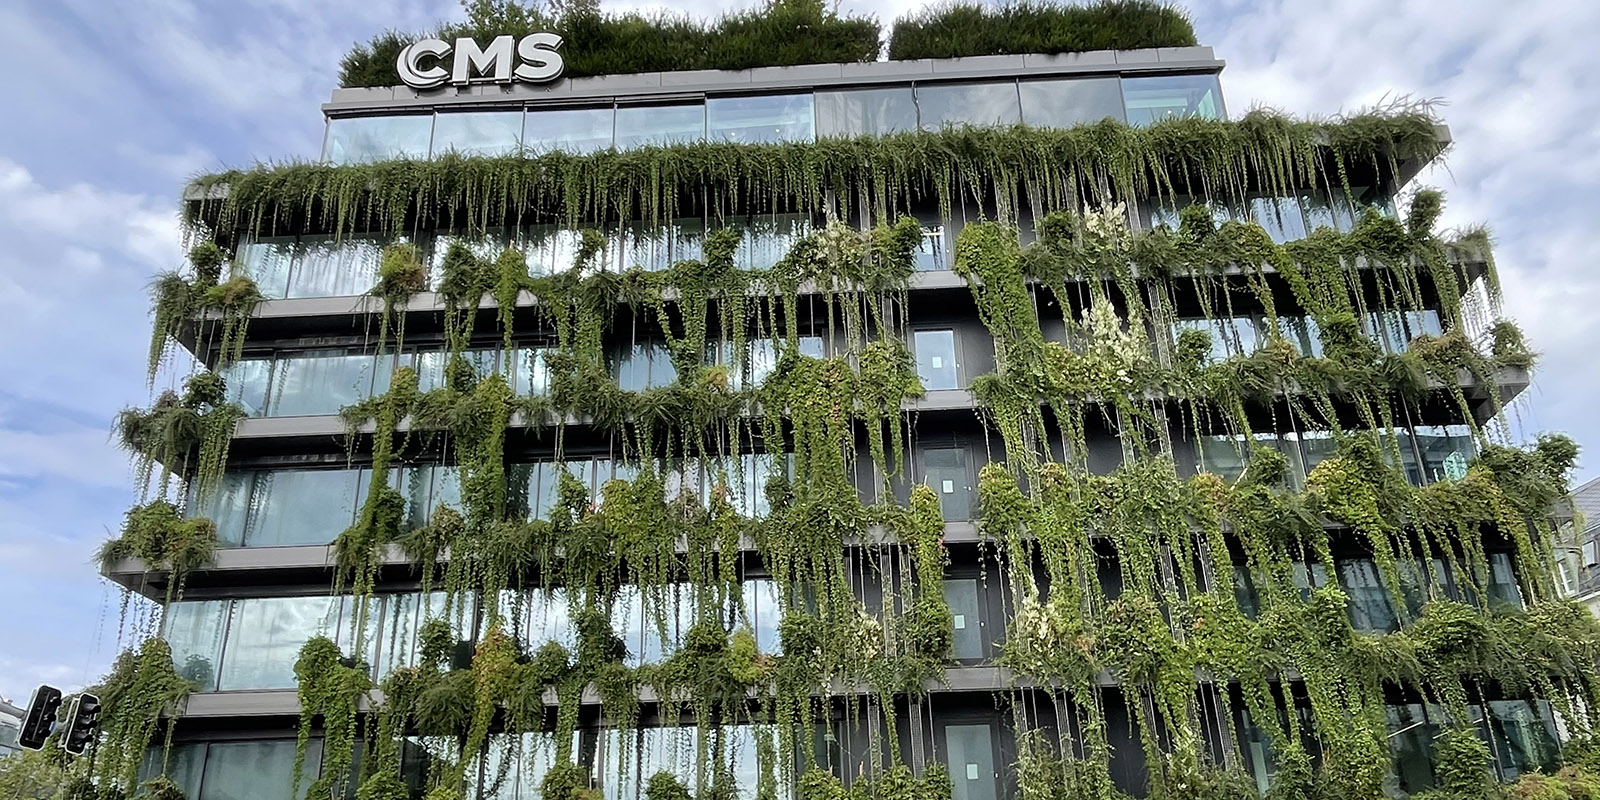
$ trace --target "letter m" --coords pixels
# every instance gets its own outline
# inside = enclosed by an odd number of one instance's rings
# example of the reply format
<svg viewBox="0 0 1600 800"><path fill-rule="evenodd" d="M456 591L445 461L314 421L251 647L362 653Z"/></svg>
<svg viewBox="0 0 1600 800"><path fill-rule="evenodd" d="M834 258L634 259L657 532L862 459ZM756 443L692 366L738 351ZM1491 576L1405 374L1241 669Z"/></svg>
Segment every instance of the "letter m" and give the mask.
<svg viewBox="0 0 1600 800"><path fill-rule="evenodd" d="M464 85L476 81L511 83L515 42L512 35L502 35L494 38L486 48L480 48L473 38L457 38L455 46L454 61L451 83L458 85Z"/></svg>

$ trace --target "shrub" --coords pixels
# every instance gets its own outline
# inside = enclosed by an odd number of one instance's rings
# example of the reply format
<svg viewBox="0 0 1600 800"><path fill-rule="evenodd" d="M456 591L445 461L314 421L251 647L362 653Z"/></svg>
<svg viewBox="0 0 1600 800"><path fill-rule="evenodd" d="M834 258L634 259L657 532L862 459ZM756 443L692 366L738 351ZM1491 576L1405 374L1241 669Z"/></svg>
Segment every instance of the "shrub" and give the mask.
<svg viewBox="0 0 1600 800"><path fill-rule="evenodd" d="M1181 10L1153 0L1100 0L1091 5L1071 5L1045 0L1014 0L1003 5L990 6L968 0L959 1L928 7L895 21L889 47L890 60L1032 53L1058 53L1191 46L1197 43L1191 22Z"/></svg>

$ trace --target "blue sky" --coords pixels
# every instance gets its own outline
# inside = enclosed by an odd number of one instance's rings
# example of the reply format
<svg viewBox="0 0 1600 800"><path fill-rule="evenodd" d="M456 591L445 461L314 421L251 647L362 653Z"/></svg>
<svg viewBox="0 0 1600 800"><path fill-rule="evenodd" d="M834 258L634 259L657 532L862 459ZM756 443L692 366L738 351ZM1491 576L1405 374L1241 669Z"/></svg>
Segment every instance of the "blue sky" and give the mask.
<svg viewBox="0 0 1600 800"><path fill-rule="evenodd" d="M127 460L109 442L110 421L120 407L148 402L142 371L150 320L144 286L152 274L182 262L176 198L185 179L199 171L316 154L323 130L319 107L336 83L338 59L351 43L382 29L418 30L460 12L451 0L378 0L344 4L303 0L13 0L0 6L12 76L4 88L9 112L0 127L0 343L0 558L0 694L22 702L40 680L74 688L98 677L118 649L118 593L96 575L91 556L134 500ZM1522 431L1565 430L1584 445L1600 446L1600 421L1590 411L1600 389L1593 352L1600 342L1600 238L1590 232L1600 214L1600 50L1591 39L1600 26L1600 4L1573 0L1532 0L1515 4L1477 0L1190 0L1200 39L1230 63L1222 79L1231 110L1266 105L1301 114L1332 114L1403 96L1440 99L1457 143L1445 167L1424 174L1421 181L1446 190L1448 225L1491 224L1510 314L1544 354L1541 376L1516 411ZM843 6L887 21L918 4L907 0L872 0ZM710 14L737 4L675 2L642 6ZM1580 478L1600 473L1600 456L1586 458Z"/></svg>

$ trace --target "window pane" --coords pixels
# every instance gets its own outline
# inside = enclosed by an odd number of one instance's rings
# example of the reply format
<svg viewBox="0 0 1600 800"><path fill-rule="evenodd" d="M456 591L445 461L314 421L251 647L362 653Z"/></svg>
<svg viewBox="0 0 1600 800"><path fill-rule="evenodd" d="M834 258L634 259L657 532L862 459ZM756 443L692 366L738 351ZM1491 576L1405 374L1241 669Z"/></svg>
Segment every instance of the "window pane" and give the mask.
<svg viewBox="0 0 1600 800"><path fill-rule="evenodd" d="M776 584L770 579L745 580L742 586L742 595L746 619L744 621L750 625L760 652L774 655L781 654L781 646L779 638L779 627L782 611Z"/></svg>
<svg viewBox="0 0 1600 800"><path fill-rule="evenodd" d="M1434 787L1433 758L1433 742L1439 731L1439 724L1429 720L1421 704L1386 705L1386 713L1394 778L1401 792L1414 793Z"/></svg>
<svg viewBox="0 0 1600 800"><path fill-rule="evenodd" d="M1314 318L1307 316L1283 316L1279 318L1279 334L1294 344L1298 352L1304 356L1321 357L1323 353L1319 327Z"/></svg>
<svg viewBox="0 0 1600 800"><path fill-rule="evenodd" d="M1283 197L1256 197L1249 200L1248 206L1251 219L1265 229L1272 241L1280 244L1305 238L1307 233L1306 224L1297 198Z"/></svg>
<svg viewBox="0 0 1600 800"><path fill-rule="evenodd" d="M960 387L957 370L954 332L950 330L916 331L913 336L913 346L919 378L926 390L956 389Z"/></svg>
<svg viewBox="0 0 1600 800"><path fill-rule="evenodd" d="M986 656L980 623L982 619L978 596L977 580L973 579L943 580L943 596L953 615L954 638L951 654L958 659L980 659Z"/></svg>
<svg viewBox="0 0 1600 800"><path fill-rule="evenodd" d="M493 735L483 761L482 782L476 780L477 772L469 769L468 782L477 786L470 786L466 798L476 797L480 800L520 800L539 796L544 776L555 762L555 736L549 733L527 732L513 735L499 734Z"/></svg>
<svg viewBox="0 0 1600 800"><path fill-rule="evenodd" d="M1021 115L1016 83L1003 83L917 86L916 91L919 125L923 130L938 130L948 125L1003 126L1021 124Z"/></svg>
<svg viewBox="0 0 1600 800"><path fill-rule="evenodd" d="M708 140L744 143L809 142L815 138L815 113L812 94L799 94L707 99Z"/></svg>
<svg viewBox="0 0 1600 800"><path fill-rule="evenodd" d="M258 473L251 504L252 516L243 544L252 547L328 544L352 523L357 500L360 470L277 470Z"/></svg>
<svg viewBox="0 0 1600 800"><path fill-rule="evenodd" d="M608 149L612 146L613 135L614 111L610 108L592 109L569 109L529 111L524 122L523 141L530 150L537 152L561 151L573 154L585 154Z"/></svg>
<svg viewBox="0 0 1600 800"><path fill-rule="evenodd" d="M418 388L422 393L446 386L447 366L451 358L451 353L440 351L417 353ZM477 378L481 379L496 372L496 352L492 349L463 350L459 355L472 369Z"/></svg>
<svg viewBox="0 0 1600 800"><path fill-rule="evenodd" d="M923 451L924 480L938 495L945 520L965 520L970 518L971 494L966 451L958 448L930 448Z"/></svg>
<svg viewBox="0 0 1600 800"><path fill-rule="evenodd" d="M1443 426L1416 426L1414 436L1421 455L1423 471L1427 480L1431 482L1462 477L1468 463L1476 452L1475 441L1468 427L1464 425L1447 425Z"/></svg>
<svg viewBox="0 0 1600 800"><path fill-rule="evenodd" d="M1113 77L1022 82L1019 87L1021 99L1021 117L1024 124L1037 127L1068 127L1079 124L1097 122L1108 117L1121 121L1125 118L1119 79Z"/></svg>
<svg viewBox="0 0 1600 800"><path fill-rule="evenodd" d="M443 617L446 597L444 592L432 592L425 597L418 592L385 596L384 613L378 638L381 649L380 659L376 662L376 675L383 676L400 667L416 666L420 650L417 634L422 624L431 619Z"/></svg>
<svg viewBox="0 0 1600 800"><path fill-rule="evenodd" d="M1245 445L1240 436L1230 435L1201 436L1197 442L1200 467L1200 471L1212 473L1222 478L1229 483L1233 483L1243 474L1245 467Z"/></svg>
<svg viewBox="0 0 1600 800"><path fill-rule="evenodd" d="M1198 117L1209 119L1222 119L1221 93L1216 75L1188 75L1184 76L1159 76L1122 78L1122 88L1128 124L1142 126L1165 120Z"/></svg>
<svg viewBox="0 0 1600 800"><path fill-rule="evenodd" d="M212 743L208 747L201 792L197 800L293 800L305 797L311 781L320 771L321 755L320 743L308 749L301 786L294 792L290 787L297 744L292 739L254 742Z"/></svg>
<svg viewBox="0 0 1600 800"><path fill-rule="evenodd" d="M361 295L371 290L376 283L378 267L381 260L382 244L375 239L346 237L341 239L325 236L308 236L301 239L296 249L296 257L286 296L292 298L350 296Z"/></svg>
<svg viewBox="0 0 1600 800"><path fill-rule="evenodd" d="M370 397L375 363L374 356L312 352L279 359L275 364L271 398L268 404L268 416L334 415L344 407Z"/></svg>
<svg viewBox="0 0 1600 800"><path fill-rule="evenodd" d="M138 776L141 783L163 774L184 792L185 797L196 798L200 787L201 774L206 760L207 744L175 744L167 751L160 745L148 747Z"/></svg>
<svg viewBox="0 0 1600 800"><path fill-rule="evenodd" d="M739 245L735 252L735 265L742 269L753 270L769 269L780 261L789 251L795 243L811 233L812 227L809 216L801 214L784 214L751 219L747 224Z"/></svg>
<svg viewBox="0 0 1600 800"><path fill-rule="evenodd" d="M878 136L915 129L917 125L917 108L911 87L828 92L818 92L815 96L819 137L837 137Z"/></svg>
<svg viewBox="0 0 1600 800"><path fill-rule="evenodd" d="M427 158L433 121L431 116L414 116L401 116L345 118L329 120L323 160L337 164L343 164L403 158Z"/></svg>
<svg viewBox="0 0 1600 800"><path fill-rule="evenodd" d="M257 417L265 415L267 388L272 362L270 358L240 360L218 371L225 382L227 391L226 398L228 402L239 404L249 416Z"/></svg>
<svg viewBox="0 0 1600 800"><path fill-rule="evenodd" d="M316 635L336 636L341 606L341 597L323 596L318 597L263 598L242 599L234 601L219 685L220 690L261 689L289 689L297 686L293 668L301 647Z"/></svg>
<svg viewBox="0 0 1600 800"><path fill-rule="evenodd" d="M1523 601L1520 589L1513 567L1511 555L1504 552L1488 554L1489 566L1489 577L1488 590L1491 609L1499 611L1516 611L1523 609Z"/></svg>
<svg viewBox="0 0 1600 800"><path fill-rule="evenodd" d="M165 638L171 648L172 659L179 675L195 684L197 691L215 691L217 681L217 669L221 662L224 633L230 601L223 600L176 602L168 606L165 622Z"/></svg>
<svg viewBox="0 0 1600 800"><path fill-rule="evenodd" d="M451 152L475 156L491 156L517 152L520 148L523 129L522 111L497 112L439 113L435 118L431 153L436 156Z"/></svg>
<svg viewBox="0 0 1600 800"><path fill-rule="evenodd" d="M997 800L993 747L990 726L979 724L975 725L949 725L945 727L947 768L954 785L953 800Z"/></svg>
<svg viewBox="0 0 1600 800"><path fill-rule="evenodd" d="M914 255L914 271L938 271L950 269L945 255L944 240L944 229L942 225L923 225L923 235L918 248Z"/></svg>
<svg viewBox="0 0 1600 800"><path fill-rule="evenodd" d="M1388 591L1377 571L1375 563L1369 559L1349 559L1338 562L1339 579L1342 587L1349 597L1349 614L1352 626L1358 630L1367 631L1394 631L1398 626Z"/></svg>
<svg viewBox="0 0 1600 800"><path fill-rule="evenodd" d="M297 237L260 237L241 246L236 257L234 270L236 274L251 278L265 297L269 299L281 299L287 296L289 278L297 247Z"/></svg>
<svg viewBox="0 0 1600 800"><path fill-rule="evenodd" d="M665 145L699 141L705 138L706 106L697 105L629 107L618 108L616 112L616 145L619 151L651 145Z"/></svg>
<svg viewBox="0 0 1600 800"><path fill-rule="evenodd" d="M201 502L192 497L187 516L210 518L217 526L219 547L239 547L243 544L253 487L254 472L225 472L217 489Z"/></svg>
<svg viewBox="0 0 1600 800"><path fill-rule="evenodd" d="M1488 701L1486 720L1490 729L1492 750L1503 781L1514 781L1525 773L1536 771L1551 773L1560 765L1559 740L1548 701L1516 700Z"/></svg>
<svg viewBox="0 0 1600 800"><path fill-rule="evenodd" d="M437 287L444 278L444 266L447 255L455 244L462 244L473 256L486 261L495 261L511 243L506 228L498 226L481 231L468 232L454 231L442 232L435 236L429 249L429 274L430 284Z"/></svg>

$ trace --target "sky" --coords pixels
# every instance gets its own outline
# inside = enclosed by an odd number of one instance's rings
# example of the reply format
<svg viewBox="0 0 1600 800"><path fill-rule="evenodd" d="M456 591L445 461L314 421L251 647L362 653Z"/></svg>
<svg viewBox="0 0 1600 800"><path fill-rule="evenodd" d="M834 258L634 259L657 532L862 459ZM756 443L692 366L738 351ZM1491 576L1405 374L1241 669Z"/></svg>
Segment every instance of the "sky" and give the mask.
<svg viewBox="0 0 1600 800"><path fill-rule="evenodd" d="M182 264L177 198L184 182L196 173L272 160L317 157L324 125L319 109L337 82L337 61L350 45L386 28L422 30L461 13L453 0L207 0L9 0L0 9L10 69L0 140L0 528L0 695L22 704L40 681L71 689L95 681L119 650L119 590L98 577L92 556L136 499L127 460L110 439L111 419L121 407L149 403L143 372L150 325L146 285L153 274ZM1446 191L1445 226L1488 223L1494 235L1507 308L1543 356L1540 375L1517 410L1521 431L1560 430L1600 452L1600 418L1588 412L1600 393L1600 370L1592 356L1600 342L1600 238L1590 232L1600 213L1600 48L1600 4L1585 0L1187 0L1200 40L1228 62L1221 81L1233 114L1259 104L1302 115L1332 115L1403 97L1435 99L1457 142L1443 166L1424 173L1418 181ZM888 21L920 4L909 0L868 0L841 5L844 11ZM647 6L711 15L741 3L680 1ZM1600 475L1600 455L1583 458L1578 479ZM164 374L156 390L178 380Z"/></svg>

